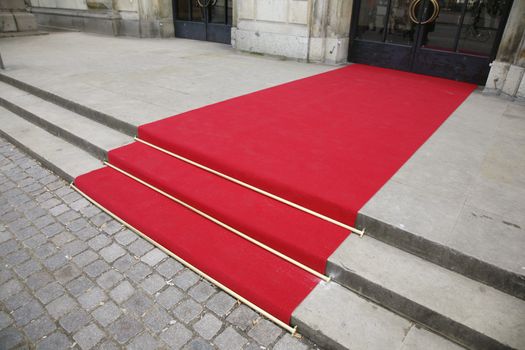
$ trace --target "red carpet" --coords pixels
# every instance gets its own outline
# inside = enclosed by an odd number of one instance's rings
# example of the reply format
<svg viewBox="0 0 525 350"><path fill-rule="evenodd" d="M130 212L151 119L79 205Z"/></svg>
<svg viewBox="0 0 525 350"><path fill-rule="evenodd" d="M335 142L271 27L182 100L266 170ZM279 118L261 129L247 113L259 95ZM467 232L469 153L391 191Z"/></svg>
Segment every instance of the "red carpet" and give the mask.
<svg viewBox="0 0 525 350"><path fill-rule="evenodd" d="M149 142L352 226L357 212L457 107L476 86L437 78L360 65L353 65L212 105L139 127L139 137ZM292 312L318 282L318 278L230 232L112 169L103 168L79 177L74 181L78 187L105 207L165 247L241 295L285 322L289 322ZM110 163L319 272L324 272L327 259L350 232L221 178L140 143L135 143L109 152Z"/></svg>
<svg viewBox="0 0 525 350"><path fill-rule="evenodd" d="M372 196L404 163L474 89L475 85L398 71L354 64L346 67L211 105L139 127L139 137L147 141L344 223L353 224L358 211Z"/></svg>

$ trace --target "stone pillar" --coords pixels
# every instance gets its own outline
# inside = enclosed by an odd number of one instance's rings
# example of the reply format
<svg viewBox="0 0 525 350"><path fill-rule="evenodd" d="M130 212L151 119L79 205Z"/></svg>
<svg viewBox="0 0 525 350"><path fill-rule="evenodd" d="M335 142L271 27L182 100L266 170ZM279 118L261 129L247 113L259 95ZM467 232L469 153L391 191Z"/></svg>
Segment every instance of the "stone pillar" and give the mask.
<svg viewBox="0 0 525 350"><path fill-rule="evenodd" d="M496 57L495 61L491 63L491 69L484 90L487 93L501 93L512 98L516 97L521 99L525 99L525 84L523 80L525 69L525 0L514 0Z"/></svg>
<svg viewBox="0 0 525 350"><path fill-rule="evenodd" d="M339 64L347 61L349 40L349 35L353 1L351 0L313 0L311 13L312 17L310 23L310 36L309 55L308 60L312 62L322 62L332 64Z"/></svg>
<svg viewBox="0 0 525 350"><path fill-rule="evenodd" d="M0 3L0 33L7 33L22 32L37 31L37 23L34 15L26 11L26 5L24 0L2 0Z"/></svg>

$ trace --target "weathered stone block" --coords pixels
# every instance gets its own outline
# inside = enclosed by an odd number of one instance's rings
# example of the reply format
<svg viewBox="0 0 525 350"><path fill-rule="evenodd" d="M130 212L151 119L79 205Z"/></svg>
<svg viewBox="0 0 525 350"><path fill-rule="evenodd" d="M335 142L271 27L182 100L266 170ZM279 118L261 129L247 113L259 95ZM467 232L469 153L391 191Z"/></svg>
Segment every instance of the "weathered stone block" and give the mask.
<svg viewBox="0 0 525 350"><path fill-rule="evenodd" d="M242 1L238 1L238 18L241 19L255 19L255 7L254 0L246 0Z"/></svg>
<svg viewBox="0 0 525 350"><path fill-rule="evenodd" d="M0 32L13 32L17 31L17 28L15 20L11 12L0 12Z"/></svg>
<svg viewBox="0 0 525 350"><path fill-rule="evenodd" d="M308 22L308 1L302 0L291 0L289 6L289 23L305 24L309 23Z"/></svg>
<svg viewBox="0 0 525 350"><path fill-rule="evenodd" d="M525 72L525 68L515 65L511 65L505 80L505 82L502 88L502 92L510 96L516 96L517 93Z"/></svg>
<svg viewBox="0 0 525 350"><path fill-rule="evenodd" d="M3 0L1 1L0 2L0 9L13 10L25 10L26 6L24 0Z"/></svg>
<svg viewBox="0 0 525 350"><path fill-rule="evenodd" d="M278 0L258 0L256 3L256 16L257 20L271 21L276 22L286 22L288 17L288 1Z"/></svg>

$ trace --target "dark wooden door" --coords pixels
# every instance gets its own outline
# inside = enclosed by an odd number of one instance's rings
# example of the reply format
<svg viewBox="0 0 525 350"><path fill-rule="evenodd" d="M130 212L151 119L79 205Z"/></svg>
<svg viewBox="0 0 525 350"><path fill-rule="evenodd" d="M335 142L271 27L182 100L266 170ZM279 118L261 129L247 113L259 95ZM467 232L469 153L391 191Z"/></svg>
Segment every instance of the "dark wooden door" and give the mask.
<svg viewBox="0 0 525 350"><path fill-rule="evenodd" d="M361 0L355 2L351 34L352 40L349 51L349 61L374 65L480 84L484 84L488 74L490 62L494 59L509 11L512 0Z"/></svg>
<svg viewBox="0 0 525 350"><path fill-rule="evenodd" d="M177 37L218 42L227 44L231 43L232 0L174 0L173 5L174 13L175 35Z"/></svg>

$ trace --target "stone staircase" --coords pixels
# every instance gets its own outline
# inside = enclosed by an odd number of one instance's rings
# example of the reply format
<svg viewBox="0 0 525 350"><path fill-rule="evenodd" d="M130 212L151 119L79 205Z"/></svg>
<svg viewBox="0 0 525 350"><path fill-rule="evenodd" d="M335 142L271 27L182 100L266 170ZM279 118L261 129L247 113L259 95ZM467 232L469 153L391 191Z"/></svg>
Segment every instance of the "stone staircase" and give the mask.
<svg viewBox="0 0 525 350"><path fill-rule="evenodd" d="M366 228L370 234L361 238L352 234L329 259L326 272L334 281L318 285L292 315L292 324L299 326L299 331L323 347L342 349L415 349L420 348L455 349L461 346L471 349L525 349L525 313L524 288L519 278L512 288L505 287L506 278L483 279L484 283L476 281L464 265L465 260L450 257L438 259L431 246L419 251L416 245L403 244L403 239L385 239L383 235L395 233L395 227L387 234L384 226L372 224ZM4 75L0 75L0 134L17 145L68 181L81 174L100 167L109 150L131 142L137 127L113 117Z"/></svg>

